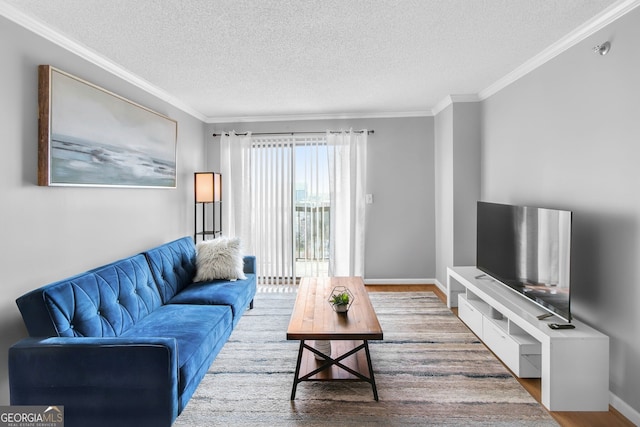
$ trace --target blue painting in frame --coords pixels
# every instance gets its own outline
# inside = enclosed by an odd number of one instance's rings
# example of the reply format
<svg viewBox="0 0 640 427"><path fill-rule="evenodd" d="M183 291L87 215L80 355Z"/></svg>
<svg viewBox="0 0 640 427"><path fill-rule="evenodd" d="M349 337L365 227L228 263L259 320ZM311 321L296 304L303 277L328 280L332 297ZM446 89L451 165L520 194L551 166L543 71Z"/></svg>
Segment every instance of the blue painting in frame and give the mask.
<svg viewBox="0 0 640 427"><path fill-rule="evenodd" d="M177 122L167 117L106 90L48 65L40 65L39 70L39 141L38 184L49 186L86 186L176 188Z"/></svg>

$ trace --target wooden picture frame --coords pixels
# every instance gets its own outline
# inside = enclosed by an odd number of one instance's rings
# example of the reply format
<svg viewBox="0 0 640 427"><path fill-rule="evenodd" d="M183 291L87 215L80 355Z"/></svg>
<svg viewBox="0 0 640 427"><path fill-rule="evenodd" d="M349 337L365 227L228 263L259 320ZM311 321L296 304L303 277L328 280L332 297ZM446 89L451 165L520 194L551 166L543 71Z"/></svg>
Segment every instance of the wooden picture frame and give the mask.
<svg viewBox="0 0 640 427"><path fill-rule="evenodd" d="M38 185L47 186L132 187L155 188L177 188L177 125L176 121L86 81L48 65L39 65L39 106Z"/></svg>

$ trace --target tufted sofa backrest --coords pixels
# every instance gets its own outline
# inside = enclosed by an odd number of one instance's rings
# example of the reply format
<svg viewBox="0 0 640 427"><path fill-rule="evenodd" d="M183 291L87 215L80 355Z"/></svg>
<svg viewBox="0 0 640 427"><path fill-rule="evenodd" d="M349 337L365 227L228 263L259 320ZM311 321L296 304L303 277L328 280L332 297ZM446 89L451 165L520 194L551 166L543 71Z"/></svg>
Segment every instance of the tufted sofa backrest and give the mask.
<svg viewBox="0 0 640 427"><path fill-rule="evenodd" d="M145 252L151 269L159 289L163 302L166 303L185 287L192 283L196 269L196 251L194 242L192 238L187 236L162 245Z"/></svg>
<svg viewBox="0 0 640 427"><path fill-rule="evenodd" d="M144 255L136 255L55 283L33 291L16 300L31 336L65 336L102 337L119 336L134 324L162 305L161 298Z"/></svg>

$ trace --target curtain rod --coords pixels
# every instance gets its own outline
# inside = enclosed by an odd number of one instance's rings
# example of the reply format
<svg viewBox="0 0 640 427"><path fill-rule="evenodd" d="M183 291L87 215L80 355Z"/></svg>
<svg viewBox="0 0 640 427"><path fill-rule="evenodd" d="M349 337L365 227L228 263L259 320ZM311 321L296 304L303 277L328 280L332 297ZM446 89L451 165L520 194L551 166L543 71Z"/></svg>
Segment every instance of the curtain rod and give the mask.
<svg viewBox="0 0 640 427"><path fill-rule="evenodd" d="M325 134L327 131L323 131L315 132L305 131L307 132L267 132L259 133L261 132L253 133L252 132L252 136L277 135L290 135L292 136L298 134ZM229 135L228 131L223 133L213 133L213 137L221 136L223 135L227 136ZM248 134L248 132L244 132L242 133L236 133L236 135L241 135L243 136ZM366 134L374 134L374 130L368 130ZM341 133L344 131L328 131L329 133ZM358 131L352 131L355 133L363 133L365 130L360 130Z"/></svg>

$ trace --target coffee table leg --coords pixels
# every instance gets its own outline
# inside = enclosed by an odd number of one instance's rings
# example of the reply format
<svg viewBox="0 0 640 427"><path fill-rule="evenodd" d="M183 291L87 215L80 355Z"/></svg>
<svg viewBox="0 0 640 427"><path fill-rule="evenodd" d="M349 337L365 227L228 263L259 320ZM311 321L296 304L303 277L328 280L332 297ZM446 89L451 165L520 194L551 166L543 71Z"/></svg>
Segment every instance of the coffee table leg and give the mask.
<svg viewBox="0 0 640 427"><path fill-rule="evenodd" d="M302 357L304 346L304 340L301 340L299 350L293 384L291 396L290 400L294 400L298 382L299 384L299 376L300 368Z"/></svg>
<svg viewBox="0 0 640 427"><path fill-rule="evenodd" d="M364 343L366 356L369 372L370 383L371 383L375 400L378 401L378 394L373 371L370 354L369 350L368 341L364 339Z"/></svg>

